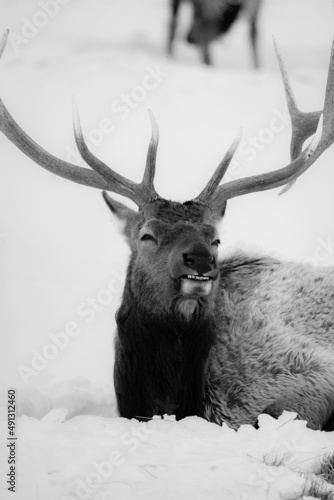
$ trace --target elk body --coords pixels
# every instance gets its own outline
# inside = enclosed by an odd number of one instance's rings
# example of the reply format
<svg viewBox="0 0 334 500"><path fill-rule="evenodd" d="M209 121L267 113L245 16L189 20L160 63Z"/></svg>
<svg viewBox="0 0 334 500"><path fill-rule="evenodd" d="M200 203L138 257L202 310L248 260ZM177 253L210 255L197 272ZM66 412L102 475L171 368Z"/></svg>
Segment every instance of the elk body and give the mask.
<svg viewBox="0 0 334 500"><path fill-rule="evenodd" d="M206 64L211 64L210 43L226 33L227 33L241 14L245 14L249 22L249 34L252 53L253 65L255 68L259 68L258 43L258 18L262 0L191 0L193 15L193 19L191 27L186 40L191 44L197 45L201 51L203 62ZM170 16L168 40L168 52L172 54L177 25L177 21L181 5L185 0L170 0Z"/></svg>
<svg viewBox="0 0 334 500"><path fill-rule="evenodd" d="M303 113L297 108L281 56L277 53L292 121L291 163L280 170L220 184L240 140L236 139L204 189L195 199L182 203L165 200L155 192L154 179L158 139L157 124L151 115L153 131L143 181L139 184L132 182L108 167L91 153L84 141L78 116L75 115L75 137L81 156L92 169L79 167L56 158L41 148L21 129L0 100L0 129L7 138L43 168L70 180L104 190L104 198L114 215L123 221L123 232L130 246L131 254L121 306L117 314L116 355L114 376L119 415L129 418L150 418L155 414L173 413L178 419L196 414L218 424L225 422L235 428L246 423L255 425L259 414L265 412L277 417L283 410L295 411L313 428L325 427L334 409L334 269L321 269L261 256L241 253L219 262L217 224L224 216L227 200L248 193L290 185L334 142L334 46L332 48L325 102L323 112ZM136 203L140 209L136 211L108 197L107 190L120 194ZM314 138L308 147L302 151L303 142L314 134ZM0 55L5 45L6 35L0 47Z"/></svg>

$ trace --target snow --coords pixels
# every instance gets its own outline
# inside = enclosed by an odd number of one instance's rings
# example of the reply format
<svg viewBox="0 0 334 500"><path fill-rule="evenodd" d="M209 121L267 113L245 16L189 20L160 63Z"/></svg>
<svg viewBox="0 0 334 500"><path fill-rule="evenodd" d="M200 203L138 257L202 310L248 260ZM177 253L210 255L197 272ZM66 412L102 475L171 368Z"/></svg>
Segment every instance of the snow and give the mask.
<svg viewBox="0 0 334 500"><path fill-rule="evenodd" d="M178 500L187 497L195 500L220 498L244 500L255 498L259 500L271 498L297 499L308 492L303 473L315 473L319 471L321 457L333 445L334 435L306 429L306 423L295 419L295 414L286 412L277 420L265 415L261 416L258 431L251 426L242 426L237 433L225 425L221 427L196 417L188 417L177 423L170 417L155 419L146 423L120 418L111 419L88 416L79 416L64 422L67 410L57 408L40 420L24 416L19 419L20 478L16 499L41 498L68 500L89 498L95 500L112 499L149 499L158 498ZM267 465L274 460L277 465Z"/></svg>
<svg viewBox="0 0 334 500"><path fill-rule="evenodd" d="M156 181L156 189L162 196L184 201L198 194L242 125L244 143L237 154L228 178L234 178L275 169L289 162L289 135L284 94L272 45L273 34L283 54L301 109L313 111L322 107L333 25L331 0L265 0L261 18L261 71L251 70L246 21L241 21L226 38L214 45L215 68L201 66L197 52L182 41L191 11L185 6L174 61L164 55L168 9L168 0L74 0L54 2L27 0L1 0L0 33L9 27L13 34L22 36L30 22L36 21L46 4L60 7L38 21L46 24L34 29L24 43L10 41L1 61L0 95L9 111L24 129L47 150L64 159L77 161L72 129L72 97L76 99L84 128L96 154L124 175L138 181L142 175L150 132L147 110L152 109L157 118L161 134ZM2 332L0 401L5 402L8 387L17 388L19 447L19 489L16 498L82 498L75 493L76 481L90 475L93 460L100 463L119 447L119 435L150 429L150 425L117 418L112 382L114 314L119 305L129 252L98 191L70 183L40 169L11 145L4 137L0 137L1 158L0 179L0 298L1 304L0 327ZM297 498L301 490L301 477L284 467L273 468L263 463L263 455L283 453L293 447L287 463L308 472L319 470L319 461L332 445L332 435L308 430L302 422L290 420L285 424L263 416L259 431L245 426L237 432L192 417L180 422L155 421L156 429L132 451L122 444L125 459L89 498L177 498L189 494L193 498L287 498ZM255 247L283 258L328 265L334 265L333 207L334 149L330 150L281 198L275 190L230 201L221 234L222 255L232 252L236 246ZM150 74L156 85L143 96L142 89ZM120 108L124 93L135 97L128 106ZM248 484L251 474L259 475L259 484ZM260 141L259 150L249 145L252 137ZM260 488L266 483L269 493Z"/></svg>

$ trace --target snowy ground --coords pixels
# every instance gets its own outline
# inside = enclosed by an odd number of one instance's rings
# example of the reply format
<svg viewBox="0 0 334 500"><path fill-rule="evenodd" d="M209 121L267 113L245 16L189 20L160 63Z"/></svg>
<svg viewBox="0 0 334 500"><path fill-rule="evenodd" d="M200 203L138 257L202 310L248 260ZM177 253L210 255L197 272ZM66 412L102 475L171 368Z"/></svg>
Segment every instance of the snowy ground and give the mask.
<svg viewBox="0 0 334 500"><path fill-rule="evenodd" d="M158 119L161 135L156 182L157 192L167 198L183 200L196 196L212 172L242 124L245 142L237 155L229 177L239 177L283 166L289 161L289 133L283 92L271 41L274 34L283 53L302 110L321 109L333 28L331 0L265 0L261 20L261 71L251 71L246 22L241 21L227 38L214 45L215 68L200 66L198 53L181 40L190 16L186 6L173 61L164 56L168 0L61 0L47 16L40 0L0 0L0 32L9 26L13 35L1 62L0 96L16 120L41 145L64 160L77 161L71 123L71 98L76 96L87 138L95 153L120 172L136 181L141 179L150 132L147 109L152 109ZM0 137L1 160L0 177L0 325L2 336L0 401L5 405L7 388L17 387L19 419L20 499L82 497L75 489L78 481L95 471L92 462L102 462L113 449L118 451L119 434L150 431L150 425L100 417L116 416L112 379L114 315L120 299L128 251L98 191L70 183L43 171L14 148L4 137ZM139 438L138 451L123 443L125 460L104 481L93 498L181 498L188 493L193 498L298 498L298 477L288 481L290 472L271 469L258 461L276 445L291 450L291 462L316 472L320 458L332 445L333 437L305 429L300 422L278 423L266 420L259 431L243 427L238 433L193 418L179 423L159 422L147 439ZM277 190L230 201L222 233L222 255L238 245L254 246L284 258L309 261L316 265L333 265L334 148L319 160L284 197L277 197ZM82 415L62 423L63 412L56 408L67 408L69 417ZM289 484L289 496L276 489ZM130 104L120 104L125 94L130 95ZM306 459L295 438L306 446ZM142 90L149 76L152 90ZM267 497L262 484L274 488ZM247 479L257 473L263 482ZM258 147L250 145L255 137Z"/></svg>
<svg viewBox="0 0 334 500"><path fill-rule="evenodd" d="M256 430L250 426L243 426L237 433L226 426L221 427L196 417L189 417L177 423L169 420L155 420L144 424L119 418L111 419L90 416L78 417L61 423L66 416L64 410L55 410L41 421L22 416L19 422L19 451L20 455L18 493L13 497L20 500L35 499L60 500L91 499L98 500L146 500L150 499L177 500L188 498L195 500L209 499L240 500L297 499L310 493L305 475L318 471L321 458L334 442L334 436L306 429L305 422L294 420L294 414L286 413L276 420L264 415L260 418L260 428ZM278 465L266 465L274 462Z"/></svg>

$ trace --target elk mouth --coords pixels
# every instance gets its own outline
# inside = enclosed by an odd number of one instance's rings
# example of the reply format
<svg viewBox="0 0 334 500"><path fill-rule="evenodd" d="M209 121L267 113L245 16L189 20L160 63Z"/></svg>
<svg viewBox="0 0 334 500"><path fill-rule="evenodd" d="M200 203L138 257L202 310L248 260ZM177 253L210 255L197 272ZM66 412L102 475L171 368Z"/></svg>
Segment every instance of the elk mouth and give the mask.
<svg viewBox="0 0 334 500"><path fill-rule="evenodd" d="M209 276L199 275L188 274L180 277L182 278L180 279L185 279L197 281L206 281L213 280L213 278Z"/></svg>

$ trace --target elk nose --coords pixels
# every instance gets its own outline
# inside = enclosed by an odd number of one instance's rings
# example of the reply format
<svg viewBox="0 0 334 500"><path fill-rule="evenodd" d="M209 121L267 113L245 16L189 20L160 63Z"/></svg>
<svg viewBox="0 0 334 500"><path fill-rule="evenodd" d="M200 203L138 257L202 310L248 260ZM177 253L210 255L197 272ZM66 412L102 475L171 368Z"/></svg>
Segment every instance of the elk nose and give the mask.
<svg viewBox="0 0 334 500"><path fill-rule="evenodd" d="M203 275L215 269L216 265L216 259L207 248L202 244L196 244L188 250L188 252L183 254L183 261L186 267L198 272L199 275Z"/></svg>

